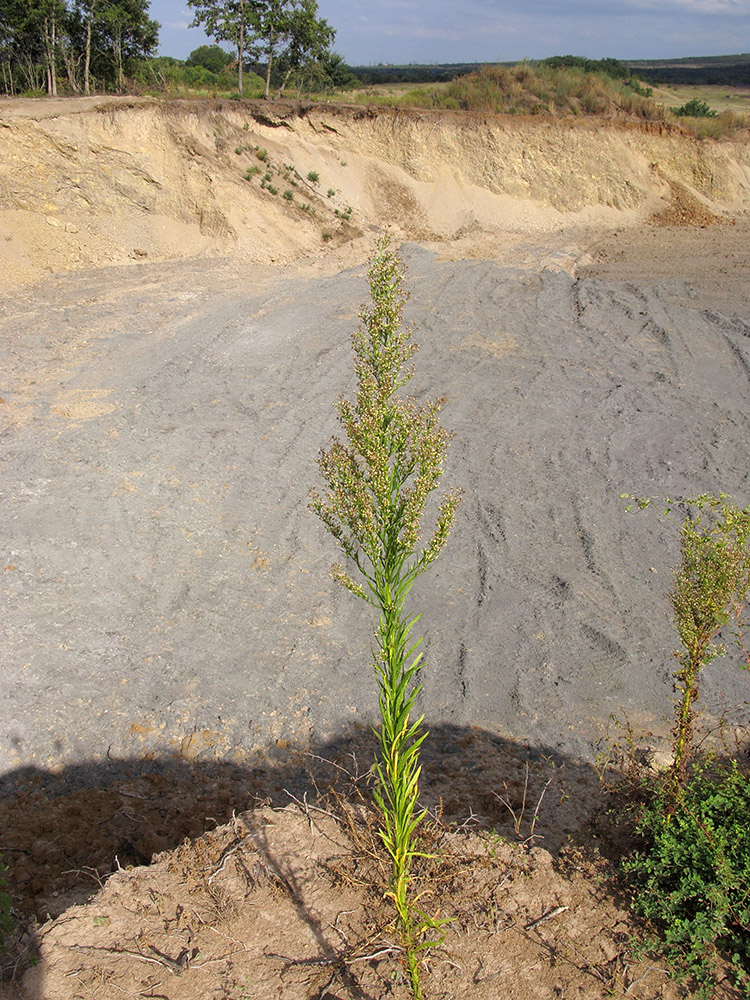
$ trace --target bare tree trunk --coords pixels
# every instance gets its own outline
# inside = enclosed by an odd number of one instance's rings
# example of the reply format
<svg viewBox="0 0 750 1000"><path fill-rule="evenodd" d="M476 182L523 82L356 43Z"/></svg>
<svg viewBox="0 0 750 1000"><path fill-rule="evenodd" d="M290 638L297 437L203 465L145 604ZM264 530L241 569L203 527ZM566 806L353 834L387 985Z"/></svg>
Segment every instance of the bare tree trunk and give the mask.
<svg viewBox="0 0 750 1000"><path fill-rule="evenodd" d="M269 42L267 68L265 86L265 98L267 101L270 97L270 83L273 54L273 36Z"/></svg>
<svg viewBox="0 0 750 1000"><path fill-rule="evenodd" d="M56 73L56 22L53 10L50 21L45 18L43 26L47 84L46 87L48 96L57 96Z"/></svg>
<svg viewBox="0 0 750 1000"><path fill-rule="evenodd" d="M9 62L2 62L3 72L3 78L6 91L9 96L14 97L15 93L13 75Z"/></svg>
<svg viewBox="0 0 750 1000"><path fill-rule="evenodd" d="M91 45L92 24L94 13L95 0L92 0L86 27L86 37L84 67L84 93L86 96L90 95L90 67Z"/></svg>
<svg viewBox="0 0 750 1000"><path fill-rule="evenodd" d="M277 99L283 97L284 91L287 84L289 78L292 72L292 68L290 68L287 70L281 85L277 91L276 95Z"/></svg>
<svg viewBox="0 0 750 1000"><path fill-rule="evenodd" d="M75 59L72 49L61 48L63 60L65 64L65 73L68 78L68 82L72 94L81 94L81 82L78 76L78 72L80 65L80 60Z"/></svg>
<svg viewBox="0 0 750 1000"><path fill-rule="evenodd" d="M121 94L124 89L124 79L122 53L122 25L116 25L114 33L113 46L117 70L117 89Z"/></svg>
<svg viewBox="0 0 750 1000"><path fill-rule="evenodd" d="M22 72L22 76L26 78L27 84L22 90L42 90L43 74L40 78L40 70L32 58L27 51L22 59L19 60L19 66Z"/></svg>
<svg viewBox="0 0 750 1000"><path fill-rule="evenodd" d="M80 94L81 90L81 86L79 77L80 57L76 60L72 47L68 48L61 44L61 52L70 89L73 94Z"/></svg>
<svg viewBox="0 0 750 1000"><path fill-rule="evenodd" d="M244 11L244 4L243 7L243 14L241 18L238 40L238 90L240 97L244 96L243 68L244 54L244 38L245 34Z"/></svg>

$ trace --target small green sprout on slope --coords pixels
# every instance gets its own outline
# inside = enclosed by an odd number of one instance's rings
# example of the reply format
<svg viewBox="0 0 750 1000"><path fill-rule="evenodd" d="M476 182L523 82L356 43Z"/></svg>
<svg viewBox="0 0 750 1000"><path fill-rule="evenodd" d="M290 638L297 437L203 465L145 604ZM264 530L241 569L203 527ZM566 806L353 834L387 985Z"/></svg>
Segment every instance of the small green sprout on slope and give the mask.
<svg viewBox="0 0 750 1000"><path fill-rule="evenodd" d="M346 444L334 437L318 459L329 492L324 496L312 489L311 507L337 541L348 563L332 567L334 579L378 610L373 668L378 679L381 721L377 733L380 745L374 794L381 816L380 836L391 861L389 896L394 904L415 999L420 997L419 955L432 944L430 930L438 930L440 923L415 908L411 891L413 860L419 856L416 834L425 812L419 809L420 748L426 736L421 718L411 718L421 685L418 678L422 656L414 629L421 615L406 611L406 603L413 584L442 550L453 523L461 494L451 491L443 497L429 541L420 549L423 515L428 497L437 488L450 435L439 424L440 399L422 405L397 395L414 374L408 363L416 350L409 328L402 327L404 268L385 238L378 243L368 268L372 303L360 312L361 325L352 336L358 387L355 402L341 398L336 405Z"/></svg>

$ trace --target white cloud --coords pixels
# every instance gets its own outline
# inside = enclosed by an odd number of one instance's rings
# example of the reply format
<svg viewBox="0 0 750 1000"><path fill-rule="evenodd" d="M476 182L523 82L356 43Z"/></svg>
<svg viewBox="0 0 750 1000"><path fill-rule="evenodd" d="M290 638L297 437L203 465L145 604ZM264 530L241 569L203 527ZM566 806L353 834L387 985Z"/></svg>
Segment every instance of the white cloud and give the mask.
<svg viewBox="0 0 750 1000"><path fill-rule="evenodd" d="M729 15L750 16L750 0L631 0L631 4L634 8L662 14L675 14L716 16Z"/></svg>

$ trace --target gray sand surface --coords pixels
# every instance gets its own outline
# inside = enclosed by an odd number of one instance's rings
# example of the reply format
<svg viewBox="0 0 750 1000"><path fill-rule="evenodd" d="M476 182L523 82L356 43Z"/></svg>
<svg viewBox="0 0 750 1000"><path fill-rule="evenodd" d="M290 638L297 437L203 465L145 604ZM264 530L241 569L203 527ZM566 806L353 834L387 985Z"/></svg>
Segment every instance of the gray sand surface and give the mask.
<svg viewBox="0 0 750 1000"><path fill-rule="evenodd" d="M214 260L116 269L61 278L0 304L2 450L0 454L0 515L3 539L0 771L162 751L230 755L330 737L375 716L368 610L331 582L326 569L338 552L307 508L307 488L317 482L316 455L336 428L333 400L354 388L349 337L367 289L362 267L320 279L297 272L265 273ZM422 708L430 724L476 725L493 733L590 759L611 713L659 728L670 712L673 638L666 595L677 554L677 528L653 512L626 515L620 493L681 495L720 489L750 503L750 305L733 284L723 299L702 294L699 282L659 271L655 279L515 269L484 261L442 262L424 249L408 244L409 318L417 325L416 396L445 395L444 423L455 431L444 481L467 492L447 551L412 592L427 637ZM748 678L728 658L710 666L700 702L709 716L746 720Z"/></svg>

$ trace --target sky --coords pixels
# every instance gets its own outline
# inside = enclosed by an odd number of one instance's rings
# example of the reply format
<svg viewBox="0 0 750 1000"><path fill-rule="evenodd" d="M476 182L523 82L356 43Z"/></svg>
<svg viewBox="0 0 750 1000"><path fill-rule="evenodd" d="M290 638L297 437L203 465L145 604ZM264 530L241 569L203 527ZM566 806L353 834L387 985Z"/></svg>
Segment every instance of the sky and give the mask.
<svg viewBox="0 0 750 1000"><path fill-rule="evenodd" d="M750 51L750 0L318 0L320 14L337 30L334 48L351 65L493 62L543 58L550 55L573 54L592 58L651 59L728 54ZM188 28L194 14L183 0L151 0L150 15L161 23L159 53L182 59L208 40L200 29Z"/></svg>

